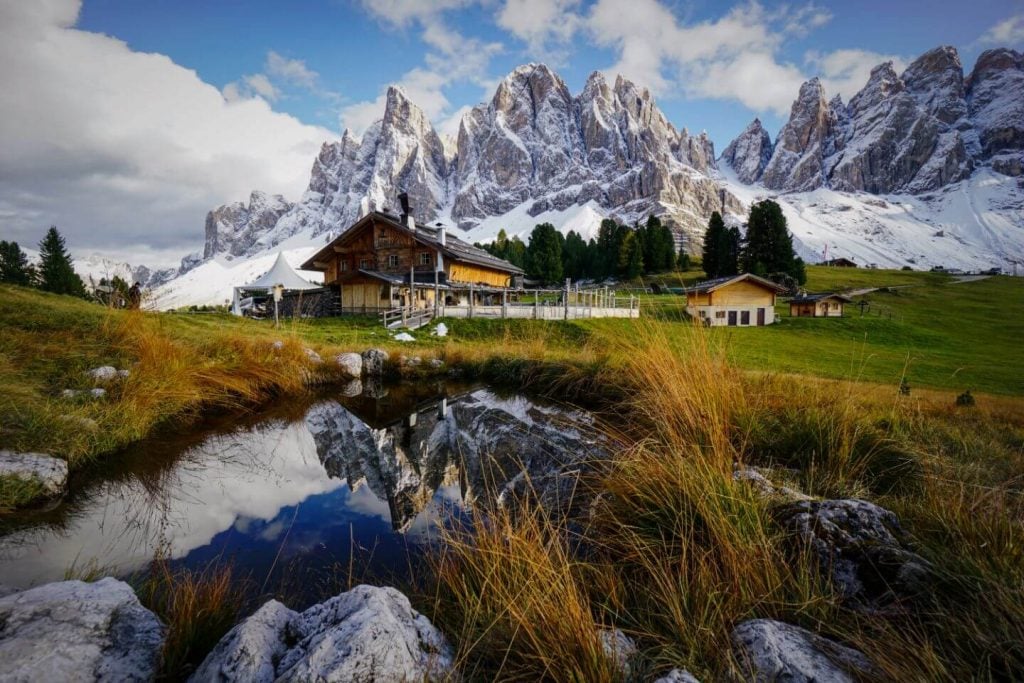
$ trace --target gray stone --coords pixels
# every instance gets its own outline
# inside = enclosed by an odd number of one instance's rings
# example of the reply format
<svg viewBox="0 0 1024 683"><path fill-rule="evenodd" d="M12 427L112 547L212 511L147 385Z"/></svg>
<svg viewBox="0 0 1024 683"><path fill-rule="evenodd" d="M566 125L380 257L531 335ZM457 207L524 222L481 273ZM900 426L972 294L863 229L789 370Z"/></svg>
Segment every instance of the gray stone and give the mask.
<svg viewBox="0 0 1024 683"><path fill-rule="evenodd" d="M354 378L358 378L362 376L363 366L363 359L358 353L349 352L338 355L335 360L337 365L349 376Z"/></svg>
<svg viewBox="0 0 1024 683"><path fill-rule="evenodd" d="M363 392L363 382L359 379L352 379L343 386L340 391L341 395L345 397L355 397L361 395Z"/></svg>
<svg viewBox="0 0 1024 683"><path fill-rule="evenodd" d="M0 598L0 681L111 681L152 681L157 672L166 629L154 614L142 606L129 585L109 577L94 583L68 581L48 584Z"/></svg>
<svg viewBox="0 0 1024 683"><path fill-rule="evenodd" d="M405 596L395 589L362 585L299 613L292 612L278 603L271 602L230 631L214 649L190 680L195 682L270 681L408 681L439 680L453 675L453 653L444 636L423 616L413 610Z"/></svg>
<svg viewBox="0 0 1024 683"><path fill-rule="evenodd" d="M782 681L789 683L819 683L823 682L852 683L856 680L855 676L868 676L873 668L868 659L861 653L799 627L770 619L756 619L741 623L733 631L731 637L735 654L745 680L767 683Z"/></svg>
<svg viewBox="0 0 1024 683"><path fill-rule="evenodd" d="M370 376L379 376L383 374L385 365L391 356L385 351L378 348L374 348L363 352L362 356L364 372Z"/></svg>
<svg viewBox="0 0 1024 683"><path fill-rule="evenodd" d="M15 477L26 480L35 480L41 485L46 496L53 497L61 495L67 486L68 468L66 461L46 454L36 453L17 453L6 450L0 450L0 475Z"/></svg>
<svg viewBox="0 0 1024 683"><path fill-rule="evenodd" d="M77 390L69 389L63 389L60 395L62 399L74 399L78 397L81 392Z"/></svg>
<svg viewBox="0 0 1024 683"><path fill-rule="evenodd" d="M667 674L655 680L654 683L700 683L699 679L692 675L689 671L681 669L673 669Z"/></svg>
<svg viewBox="0 0 1024 683"><path fill-rule="evenodd" d="M776 518L814 551L821 569L833 582L845 598L863 606L880 607L896 598L910 597L927 589L932 572L930 563L909 548L909 539L892 512L867 501L854 499L819 501L801 501L781 506L776 512Z"/></svg>
<svg viewBox="0 0 1024 683"><path fill-rule="evenodd" d="M98 382L110 382L118 377L118 370L112 366L102 366L89 370L87 373L92 379Z"/></svg>
<svg viewBox="0 0 1024 683"><path fill-rule="evenodd" d="M619 629L603 629L598 633L605 655L614 661L618 669L622 672L624 676L628 676L630 671L630 660L638 653L638 649L634 641Z"/></svg>
<svg viewBox="0 0 1024 683"><path fill-rule="evenodd" d="M439 369L444 367L444 361L438 358L434 358L429 361L430 368L435 369Z"/></svg>
<svg viewBox="0 0 1024 683"><path fill-rule="evenodd" d="M323 361L321 357L317 352L312 349L307 347L308 348L304 348L304 352L308 360L312 363L317 364L321 364Z"/></svg>
<svg viewBox="0 0 1024 683"><path fill-rule="evenodd" d="M130 375L130 370L126 369L121 369L116 372L119 379L127 379Z"/></svg>
<svg viewBox="0 0 1024 683"><path fill-rule="evenodd" d="M799 491L786 486L777 485L764 474L762 469L755 467L739 465L734 469L733 476L734 481L748 484L760 495L766 498L774 498L791 501L811 500L811 497Z"/></svg>
<svg viewBox="0 0 1024 683"><path fill-rule="evenodd" d="M91 397L97 399L102 398L107 395L106 389L98 387L90 390L89 393Z"/></svg>
<svg viewBox="0 0 1024 683"><path fill-rule="evenodd" d="M285 345L283 341L279 340L275 340L271 345L271 348L276 351L279 351L283 349Z"/></svg>

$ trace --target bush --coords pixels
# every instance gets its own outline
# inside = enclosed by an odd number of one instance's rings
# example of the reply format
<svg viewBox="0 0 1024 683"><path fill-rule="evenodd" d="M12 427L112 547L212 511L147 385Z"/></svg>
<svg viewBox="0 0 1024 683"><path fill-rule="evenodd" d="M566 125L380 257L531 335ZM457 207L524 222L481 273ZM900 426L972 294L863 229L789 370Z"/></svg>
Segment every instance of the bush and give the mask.
<svg viewBox="0 0 1024 683"><path fill-rule="evenodd" d="M959 395L957 397L955 402L956 406L965 407L970 407L975 405L975 399L969 390L967 390Z"/></svg>

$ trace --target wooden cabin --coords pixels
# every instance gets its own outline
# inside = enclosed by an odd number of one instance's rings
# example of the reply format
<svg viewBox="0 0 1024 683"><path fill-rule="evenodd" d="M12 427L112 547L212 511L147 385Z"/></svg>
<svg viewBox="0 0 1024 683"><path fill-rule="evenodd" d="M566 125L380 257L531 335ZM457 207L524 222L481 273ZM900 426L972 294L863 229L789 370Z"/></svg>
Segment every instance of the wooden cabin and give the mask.
<svg viewBox="0 0 1024 683"><path fill-rule="evenodd" d="M323 272L325 286L338 289L341 313L359 313L374 314L398 308L433 309L436 300L448 305L484 304L516 285L524 271L448 233L443 226L418 226L408 214L401 217L375 210L366 214L302 265L302 269Z"/></svg>
<svg viewBox="0 0 1024 683"><path fill-rule="evenodd" d="M843 295L835 293L820 293L814 294L806 293L790 299L790 317L842 317L844 312L844 304L852 303L852 299Z"/></svg>
<svg viewBox="0 0 1024 683"><path fill-rule="evenodd" d="M699 319L707 326L761 326L771 324L775 321L774 307L777 295L785 289L771 281L745 272L739 275L719 278L702 282L685 290L687 300L686 309L688 314Z"/></svg>
<svg viewBox="0 0 1024 683"><path fill-rule="evenodd" d="M850 268L856 268L858 267L856 263L850 259L843 257L838 257L823 262L822 265L833 267Z"/></svg>

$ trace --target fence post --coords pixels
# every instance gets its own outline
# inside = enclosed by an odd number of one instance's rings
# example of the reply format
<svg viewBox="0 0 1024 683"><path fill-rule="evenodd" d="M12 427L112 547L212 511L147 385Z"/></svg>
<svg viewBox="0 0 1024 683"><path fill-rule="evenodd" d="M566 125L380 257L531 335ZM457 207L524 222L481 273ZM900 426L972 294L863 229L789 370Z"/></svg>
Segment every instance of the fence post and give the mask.
<svg viewBox="0 0 1024 683"><path fill-rule="evenodd" d="M503 319L507 317L507 291L503 289L502 294L502 317Z"/></svg>
<svg viewBox="0 0 1024 683"><path fill-rule="evenodd" d="M539 305L539 290L534 292L534 305L533 316L535 320L538 319Z"/></svg>
<svg viewBox="0 0 1024 683"><path fill-rule="evenodd" d="M473 317L474 307L474 289L471 283L469 290L469 313L468 317L471 319Z"/></svg>
<svg viewBox="0 0 1024 683"><path fill-rule="evenodd" d="M569 319L569 298L571 287L571 281L568 277L565 282L564 299L564 319L567 320Z"/></svg>

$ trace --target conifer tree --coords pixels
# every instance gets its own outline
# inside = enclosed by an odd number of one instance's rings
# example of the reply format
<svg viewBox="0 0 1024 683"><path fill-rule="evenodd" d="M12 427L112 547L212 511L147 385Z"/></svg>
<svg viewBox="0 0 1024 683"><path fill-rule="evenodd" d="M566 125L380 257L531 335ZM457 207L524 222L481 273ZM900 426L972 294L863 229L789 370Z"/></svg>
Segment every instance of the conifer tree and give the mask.
<svg viewBox="0 0 1024 683"><path fill-rule="evenodd" d="M87 293L84 284L73 268L70 254L67 252L64 239L55 226L51 226L39 246L40 254L40 262L39 273L41 289L58 294L63 294L87 298Z"/></svg>
<svg viewBox="0 0 1024 683"><path fill-rule="evenodd" d="M17 242L0 241L0 282L25 286L32 285L33 276L33 270L26 255L21 249Z"/></svg>
<svg viewBox="0 0 1024 683"><path fill-rule="evenodd" d="M560 282L563 276L562 255L562 238L559 232L549 223L536 225L530 236L526 256L526 271L528 276L546 283L555 283Z"/></svg>
<svg viewBox="0 0 1024 683"><path fill-rule="evenodd" d="M801 260L799 263L794 251L792 240L781 206L770 199L752 205L749 217L746 238L741 260L744 270L762 276L767 276L777 273L788 275L799 281L802 276L806 280Z"/></svg>
<svg viewBox="0 0 1024 683"><path fill-rule="evenodd" d="M690 267L690 256L685 247L681 247L676 260L676 268L680 271L687 271Z"/></svg>
<svg viewBox="0 0 1024 683"><path fill-rule="evenodd" d="M638 239L636 231L629 231L625 236L621 244L618 259L618 267L620 276L626 279L633 279L639 276L643 271L643 262L642 245Z"/></svg>

